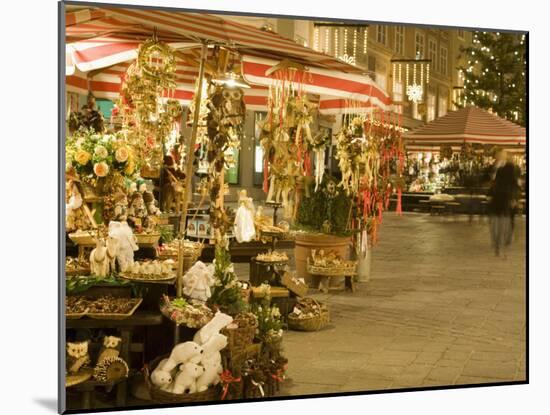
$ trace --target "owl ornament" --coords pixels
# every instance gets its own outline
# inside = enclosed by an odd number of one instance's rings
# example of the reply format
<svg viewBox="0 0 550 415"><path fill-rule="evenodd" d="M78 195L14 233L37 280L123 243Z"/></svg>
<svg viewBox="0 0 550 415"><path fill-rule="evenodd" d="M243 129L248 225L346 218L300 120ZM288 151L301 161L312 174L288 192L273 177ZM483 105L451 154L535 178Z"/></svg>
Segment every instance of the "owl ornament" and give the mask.
<svg viewBox="0 0 550 415"><path fill-rule="evenodd" d="M121 338L114 336L105 336L103 339L103 343L98 355L97 364L99 364L104 360L108 358L114 357L118 357L120 353L121 345Z"/></svg>
<svg viewBox="0 0 550 415"><path fill-rule="evenodd" d="M110 382L116 382L128 376L129 369L127 364L123 359L119 357L122 341L120 337L112 336L105 336L103 339L103 343L98 356L97 363L94 369L94 378L99 382L107 383Z"/></svg>
<svg viewBox="0 0 550 415"><path fill-rule="evenodd" d="M74 374L78 372L82 368L90 363L90 359L88 351L88 341L81 342L67 342L66 347L66 369L67 373Z"/></svg>

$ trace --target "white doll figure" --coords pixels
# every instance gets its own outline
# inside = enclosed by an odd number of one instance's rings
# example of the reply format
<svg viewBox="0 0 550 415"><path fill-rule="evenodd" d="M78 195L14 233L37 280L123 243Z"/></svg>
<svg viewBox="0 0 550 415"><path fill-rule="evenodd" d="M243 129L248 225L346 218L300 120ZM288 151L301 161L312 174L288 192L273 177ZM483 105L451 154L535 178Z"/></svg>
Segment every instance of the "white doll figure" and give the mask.
<svg viewBox="0 0 550 415"><path fill-rule="evenodd" d="M255 208L251 198L247 196L247 191L243 188L239 194L239 206L236 212L234 227L234 232L237 242L248 242L256 238L256 233L254 220L255 216Z"/></svg>
<svg viewBox="0 0 550 415"><path fill-rule="evenodd" d="M119 240L117 255L117 260L120 270L123 272L134 263L134 252L139 249L137 242L132 230L129 226L127 222L123 222L111 221L109 224L109 235Z"/></svg>
<svg viewBox="0 0 550 415"><path fill-rule="evenodd" d="M202 261L197 261L186 273L182 279L184 286L183 293L191 298L206 302L211 296L211 291L210 287L214 284L215 278L214 280L213 270L211 267L207 267Z"/></svg>

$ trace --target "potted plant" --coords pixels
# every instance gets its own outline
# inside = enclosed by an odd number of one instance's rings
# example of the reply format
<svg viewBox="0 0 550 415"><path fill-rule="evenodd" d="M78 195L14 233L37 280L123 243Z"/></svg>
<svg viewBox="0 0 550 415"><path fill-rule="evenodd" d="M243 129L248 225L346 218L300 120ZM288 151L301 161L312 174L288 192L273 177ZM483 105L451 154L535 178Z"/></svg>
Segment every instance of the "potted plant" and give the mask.
<svg viewBox="0 0 550 415"><path fill-rule="evenodd" d="M334 251L344 259L348 259L350 255L350 248L352 232L349 225L352 211L352 202L350 197L338 187L336 179L330 176L325 176L317 190L308 189L305 193L311 195L302 198L296 217L295 256L297 276L305 279L309 286L313 286L318 282L307 271L307 259L311 254L312 249L328 251ZM305 186L313 187L313 183L306 183ZM335 283L341 282L334 278Z"/></svg>

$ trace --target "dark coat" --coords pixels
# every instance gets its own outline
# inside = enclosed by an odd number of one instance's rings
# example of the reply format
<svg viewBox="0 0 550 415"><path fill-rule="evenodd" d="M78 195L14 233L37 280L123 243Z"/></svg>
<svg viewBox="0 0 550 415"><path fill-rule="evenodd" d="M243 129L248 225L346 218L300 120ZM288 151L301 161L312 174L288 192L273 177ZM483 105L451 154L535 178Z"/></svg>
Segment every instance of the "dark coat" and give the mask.
<svg viewBox="0 0 550 415"><path fill-rule="evenodd" d="M517 199L519 195L518 174L517 168L512 163L508 162L503 166L496 170L495 177L491 185L489 192L491 199L488 206L490 214L497 215L503 215L512 214Z"/></svg>

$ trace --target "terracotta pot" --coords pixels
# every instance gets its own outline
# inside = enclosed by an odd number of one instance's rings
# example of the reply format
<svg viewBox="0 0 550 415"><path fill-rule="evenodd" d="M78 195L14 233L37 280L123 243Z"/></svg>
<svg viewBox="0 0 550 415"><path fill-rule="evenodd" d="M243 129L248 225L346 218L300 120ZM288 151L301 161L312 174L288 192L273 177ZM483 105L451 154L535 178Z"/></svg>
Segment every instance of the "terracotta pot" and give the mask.
<svg viewBox="0 0 550 415"><path fill-rule="evenodd" d="M349 259L350 251L351 237L342 237L318 233L304 233L298 232L295 238L295 259L297 278L304 278L309 287L317 288L319 284L319 277L311 275L307 271L307 258L311 256L311 249L322 249L326 252L330 251L334 251L344 259ZM340 286L343 282L343 277L330 277L330 286L335 287Z"/></svg>

